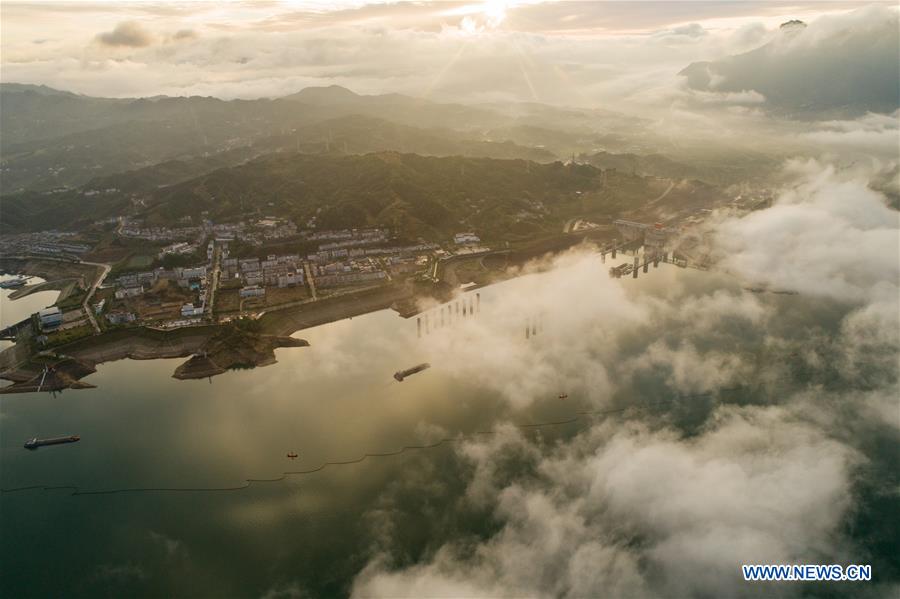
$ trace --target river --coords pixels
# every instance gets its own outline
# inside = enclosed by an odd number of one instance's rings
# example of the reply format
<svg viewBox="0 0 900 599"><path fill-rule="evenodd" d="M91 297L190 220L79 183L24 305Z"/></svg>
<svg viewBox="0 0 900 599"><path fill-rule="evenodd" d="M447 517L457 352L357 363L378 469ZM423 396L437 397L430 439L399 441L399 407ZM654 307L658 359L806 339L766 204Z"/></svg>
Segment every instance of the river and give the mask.
<svg viewBox="0 0 900 599"><path fill-rule="evenodd" d="M599 406L587 397L586 382L561 380L543 396L516 407L488 380L503 363L493 361L476 330L466 325L506 314L497 297L518 298L517 280L481 290L480 310L473 316L445 312L446 325L418 338L415 319L405 320L387 310L298 332L312 346L277 350L278 364L262 368L232 371L209 380L179 381L170 376L181 360L121 361L103 364L85 380L98 388L0 398L0 469L3 489L37 486L62 487L5 492L1 495L3 596L258 596L297 586L312 596L340 596L376 549L379 535L373 529L373 514L392 509L387 497L399 486L428 490L461 484L448 465L453 443L350 463L330 465L313 473L290 475L281 481L247 483L247 479L278 479L286 471L314 470L326 462L351 462L367 453L392 453L405 446L432 444L444 438L488 432L500 422L533 423L565 422L529 429L548 437L571 434L581 426L577 411ZM523 319L499 328L519 357L534 355L554 315L535 317L537 336L525 340ZM417 508L421 521L404 520L413 553L424 546L420 531L448 505ZM661 289L673 281L700 275L665 265L636 285ZM81 442L29 451L21 446L31 436L81 435ZM433 367L400 383L391 378L395 371L426 361ZM48 302L45 296L22 299L21 316ZM442 335L462 335L464 351L440 341ZM4 323L18 319L8 307L4 292ZM607 266L596 263L590 276L604 277ZM441 322L433 310L428 329ZM556 397L560 390L571 394L565 402ZM443 352L455 352L451 366ZM120 489L119 493L89 494Z"/></svg>

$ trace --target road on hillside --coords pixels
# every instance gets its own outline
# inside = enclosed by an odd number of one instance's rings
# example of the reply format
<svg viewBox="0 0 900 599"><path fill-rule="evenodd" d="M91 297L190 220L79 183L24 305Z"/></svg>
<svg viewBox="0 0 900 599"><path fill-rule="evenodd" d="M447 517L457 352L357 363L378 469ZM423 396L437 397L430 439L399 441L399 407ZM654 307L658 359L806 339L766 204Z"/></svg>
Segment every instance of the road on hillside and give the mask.
<svg viewBox="0 0 900 599"><path fill-rule="evenodd" d="M83 261L79 261L79 263L98 267L102 268L102 273L96 278L88 292L83 303L83 308L90 322L96 333L100 333L100 327L89 304L96 290L105 279L111 270L111 265L107 264Z"/></svg>

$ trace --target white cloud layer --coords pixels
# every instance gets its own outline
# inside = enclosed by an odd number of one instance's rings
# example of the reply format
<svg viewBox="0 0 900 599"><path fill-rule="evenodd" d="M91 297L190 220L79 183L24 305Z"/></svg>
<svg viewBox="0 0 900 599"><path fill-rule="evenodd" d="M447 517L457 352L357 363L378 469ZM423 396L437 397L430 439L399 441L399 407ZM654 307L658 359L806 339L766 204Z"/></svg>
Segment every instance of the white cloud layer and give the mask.
<svg viewBox="0 0 900 599"><path fill-rule="evenodd" d="M898 214L868 182L876 173L862 168L842 171L814 160L789 164L791 181L771 208L717 220L717 242L722 262L740 281L798 291L800 296L759 296L733 289L710 273L709 288L672 282L634 294L624 291L628 282L596 277L596 259L577 252L560 260L555 269L502 288L490 301L504 304L510 323L491 311L427 342L464 376L477 377L479 368L466 367L465 352L478 352L477 362L495 376L478 382L493 387L517 407L550 391L557 380L588 380L592 400L606 406L617 392L636 394L638 401L669 396L683 399L596 421L575 437L543 443L513 427L500 427L496 435L460 444L455 455L467 473L464 493L451 502L463 521L485 511L498 528L484 540L456 535L441 540L412 565L398 565L389 534L355 582L352 594L359 597L616 596L757 596L759 588L743 583L739 567L745 563L847 563L876 557L867 537L856 538L851 522L867 492L892 493L892 457L900 445L897 392L900 345L900 246ZM538 347L525 349L509 340L509 329L529 313L545 310L554 320ZM796 596L804 590L788 584L767 586L772 596ZM723 399L735 384L754 389L736 403ZM403 517L391 510L372 515L384 532L394 530L384 519ZM889 580L869 589L876 595L891 589ZM571 298L563 315L552 307L563 298ZM701 415L692 425L683 419L683 410Z"/></svg>
<svg viewBox="0 0 900 599"><path fill-rule="evenodd" d="M3 4L2 80L42 84L103 96L212 95L226 98L272 96L290 93L309 85L341 84L364 93L398 92L462 100L509 99L590 106L643 100L659 85L674 83L676 73L692 61L716 59L751 49L769 38L780 21L796 17L813 18L826 13L843 14L853 3L826 3L658 4L651 9L641 3L460 3L353 3L337 9L305 4L102 4Z"/></svg>
<svg viewBox="0 0 900 599"><path fill-rule="evenodd" d="M488 443L472 443L461 450L477 471L469 487L469 496L482 497L493 483L494 516L505 523L501 531L473 549L462 545L446 544L426 563L398 571L386 569L384 559L374 561L357 579L353 594L360 597L609 596L688 596L700 594L750 596L754 590L744 585L739 575L741 563L786 563L836 559L841 552L836 529L851 503L849 469L858 458L853 451L806 424L799 424L781 409L722 409L707 430L695 440L683 440L670 431L651 432L641 427L599 426L538 463L531 476L503 485L491 480L492 463L499 452L530 444L512 429Z"/></svg>

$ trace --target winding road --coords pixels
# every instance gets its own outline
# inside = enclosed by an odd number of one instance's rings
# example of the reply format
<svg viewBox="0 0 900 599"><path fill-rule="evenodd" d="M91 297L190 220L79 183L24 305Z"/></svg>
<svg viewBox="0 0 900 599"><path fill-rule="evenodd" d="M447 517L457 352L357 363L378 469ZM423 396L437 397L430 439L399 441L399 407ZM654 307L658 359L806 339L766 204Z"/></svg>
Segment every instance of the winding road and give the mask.
<svg viewBox="0 0 900 599"><path fill-rule="evenodd" d="M99 325L89 305L89 303L99 286L105 279L111 269L111 265L107 264L83 261L79 261L80 264L95 266L102 268L102 273L95 280L84 299L83 308L96 333L101 333Z"/></svg>

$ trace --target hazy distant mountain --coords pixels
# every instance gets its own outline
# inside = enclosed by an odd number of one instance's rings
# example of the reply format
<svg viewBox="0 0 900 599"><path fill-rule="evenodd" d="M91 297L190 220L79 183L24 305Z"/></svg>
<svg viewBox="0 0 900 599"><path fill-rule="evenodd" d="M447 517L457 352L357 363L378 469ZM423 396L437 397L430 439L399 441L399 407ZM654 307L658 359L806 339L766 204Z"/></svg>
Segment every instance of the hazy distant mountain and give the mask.
<svg viewBox="0 0 900 599"><path fill-rule="evenodd" d="M765 96L765 106L771 110L801 117L854 116L870 112L890 113L900 107L900 36L896 17L887 19L861 18L839 29L828 23L807 27L797 20L785 23L775 40L750 52L716 61L692 63L681 72L690 88L701 91L738 93L752 90Z"/></svg>
<svg viewBox="0 0 900 599"><path fill-rule="evenodd" d="M363 96L359 95L344 87L337 85L320 87L308 87L296 93L284 97L284 99L292 100L312 104L358 104L364 101Z"/></svg>
<svg viewBox="0 0 900 599"><path fill-rule="evenodd" d="M152 165L157 162L212 155L246 146L256 153L286 149L310 151L364 152L390 150L439 155L458 155L553 160L556 156L548 150L483 139L482 131L490 127L507 125L516 121L495 111L462 105L442 104L400 95L361 96L341 87L309 88L286 98L225 101L210 97L119 99L97 98L62 92L41 86L2 84L0 90L2 140L0 146L4 192L76 187L96 177Z"/></svg>
<svg viewBox="0 0 900 599"><path fill-rule="evenodd" d="M436 127L463 130L473 130L491 126L509 120L502 112L460 104L447 104L398 94L360 95L340 86L334 85L326 87L311 87L280 99L314 107L332 117L345 116L353 114L378 117L406 125L427 128Z"/></svg>
<svg viewBox="0 0 900 599"><path fill-rule="evenodd" d="M453 155L495 158L518 158L550 163L558 158L555 154L545 149L520 145L512 142L486 141L471 139L470 134L443 128L424 129L396 123L381 118L353 114L322 121L285 133L262 139L254 143L254 148L268 152L282 150L290 150L309 153L361 154L387 150L424 155L443 156Z"/></svg>
<svg viewBox="0 0 900 599"><path fill-rule="evenodd" d="M600 152L590 155L582 155L578 159L604 169L615 169L636 174L675 179L691 179L702 178L702 173L700 169L675 161L661 154L639 155L631 153L618 154L605 152Z"/></svg>
<svg viewBox="0 0 900 599"><path fill-rule="evenodd" d="M70 96L77 97L77 94L70 92L56 89L43 85L12 83L2 83L0 86L4 92L13 93L31 93L40 95L55 96Z"/></svg>

